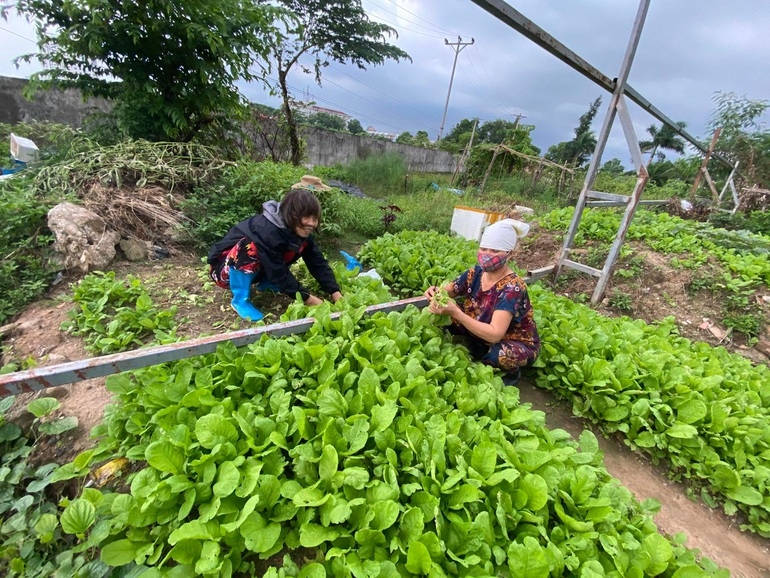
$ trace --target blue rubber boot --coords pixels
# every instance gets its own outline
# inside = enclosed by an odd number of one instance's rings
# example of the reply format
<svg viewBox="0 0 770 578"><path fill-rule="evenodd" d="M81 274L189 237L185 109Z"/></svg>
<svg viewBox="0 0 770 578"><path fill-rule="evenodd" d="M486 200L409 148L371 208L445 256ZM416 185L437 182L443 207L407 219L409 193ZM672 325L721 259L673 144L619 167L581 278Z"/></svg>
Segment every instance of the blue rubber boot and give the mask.
<svg viewBox="0 0 770 578"><path fill-rule="evenodd" d="M253 322L261 320L264 316L249 300L251 284L256 275L252 273L245 273L236 269L231 268L229 272L229 283L233 296L231 302L232 307L240 317Z"/></svg>
<svg viewBox="0 0 770 578"><path fill-rule="evenodd" d="M346 270L353 270L356 268L362 269L362 265L356 258L344 251L340 251L340 253L345 260L347 261L346 266Z"/></svg>
<svg viewBox="0 0 770 578"><path fill-rule="evenodd" d="M264 278L263 280L256 284L255 287L258 291L262 292L269 291L276 293L280 292L280 287Z"/></svg>

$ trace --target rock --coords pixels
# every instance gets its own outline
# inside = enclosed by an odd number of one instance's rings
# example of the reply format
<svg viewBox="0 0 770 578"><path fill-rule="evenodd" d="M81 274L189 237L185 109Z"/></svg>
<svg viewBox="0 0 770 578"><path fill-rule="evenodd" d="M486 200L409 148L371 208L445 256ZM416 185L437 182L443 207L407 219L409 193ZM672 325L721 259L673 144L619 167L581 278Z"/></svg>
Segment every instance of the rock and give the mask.
<svg viewBox="0 0 770 578"><path fill-rule="evenodd" d="M770 342L765 340L761 340L755 344L755 349L763 354L768 357L770 357Z"/></svg>
<svg viewBox="0 0 770 578"><path fill-rule="evenodd" d="M95 270L105 269L114 259L116 252L115 246L120 239L120 235L116 232L109 229L103 219L98 215L80 206L69 203L61 203L51 209L48 214L48 226L55 236L54 249L60 253L63 259L63 266L67 269L78 269L84 273Z"/></svg>
<svg viewBox="0 0 770 578"><path fill-rule="evenodd" d="M120 248L123 252L127 260L133 262L146 260L148 257L148 251L147 247L144 243L131 239L121 239L119 243Z"/></svg>
<svg viewBox="0 0 770 578"><path fill-rule="evenodd" d="M179 224L178 226L168 227L163 231L161 238L175 244L185 244L195 240L189 231Z"/></svg>

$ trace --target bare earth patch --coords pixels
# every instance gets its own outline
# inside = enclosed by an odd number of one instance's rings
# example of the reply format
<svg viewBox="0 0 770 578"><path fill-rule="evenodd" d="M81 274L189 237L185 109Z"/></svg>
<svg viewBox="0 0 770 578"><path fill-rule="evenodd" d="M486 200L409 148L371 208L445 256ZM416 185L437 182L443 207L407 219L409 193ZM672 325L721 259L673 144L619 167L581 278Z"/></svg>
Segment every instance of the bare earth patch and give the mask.
<svg viewBox="0 0 770 578"><path fill-rule="evenodd" d="M668 480L664 473L617 441L597 435L602 445L608 470L641 500L652 496L663 504L655 520L662 532L672 535L683 530L688 536L687 546L699 549L704 555L731 570L733 576L748 578L770 578L770 541L740 531L736 520L686 498L683 487ZM187 339L249 327L229 307L230 293L213 285L207 277L205 264L195 254L175 252L170 259L136 263L120 261L112 264L118 278L131 274L142 279L156 304L166 307L177 306L178 336ZM608 299L596 309L610 317L623 314L653 322L674 315L683 337L720 344L718 334L705 326L703 319L718 320L719 304L711 294L687 292L692 279L690 270L671 268L668 258L632 245L639 270L632 278L615 275L607 295L617 291L629 296L630 309L621 311ZM14 328L2 343L4 350L3 363L24 361L41 367L89 357L80 340L59 329L73 303L61 300L71 294L70 279L65 279L44 300L30 307L14 321ZM60 414L78 416L79 427L63 435L56 443L43 448L37 460L64 463L94 443L88 435L91 428L102 420L104 407L112 400L101 378L21 396L12 410L19 421L32 419L23 408L34 396L51 395L61 399ZM521 385L522 400L545 412L550 427L562 427L577 436L587 424L573 417L569 407L554 400L549 393L538 389L525 379ZM562 239L536 227L517 250L517 265L525 270L554 264ZM596 281L586 275L570 273L561 277L553 291L588 303ZM291 301L285 296L266 293L253 295L254 304L267 314L267 323L275 322ZM722 338L721 343L734 351L753 356L754 361L767 362L767 358L753 348ZM620 267L629 267L627 260Z"/></svg>
<svg viewBox="0 0 770 578"><path fill-rule="evenodd" d="M614 317L624 315L650 323L658 322L667 317L675 318L680 335L694 341L704 341L714 346L721 345L758 363L767 363L770 358L763 350L761 342L757 347L750 347L742 336L733 336L721 323L722 304L717 295L707 290L693 290L691 286L699 271L671 266L671 257L654 252L641 243L632 242L625 245L633 250L632 256L619 260L602 302L593 308L603 315ZM562 238L536 226L516 250L515 259L518 266L526 271L555 264L562 245ZM568 269L562 273L554 284L550 277L540 281L560 295L589 304L597 279ZM584 264L591 251L584 248L573 249L574 259ZM602 263L586 263L600 268L606 255L601 253Z"/></svg>

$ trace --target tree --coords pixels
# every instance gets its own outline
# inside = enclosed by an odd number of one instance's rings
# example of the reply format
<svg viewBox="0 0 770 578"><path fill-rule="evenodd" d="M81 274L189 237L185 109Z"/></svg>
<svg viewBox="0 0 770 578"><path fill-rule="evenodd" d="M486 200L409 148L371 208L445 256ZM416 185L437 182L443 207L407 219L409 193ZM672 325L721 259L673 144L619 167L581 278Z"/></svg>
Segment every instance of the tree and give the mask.
<svg viewBox="0 0 770 578"><path fill-rule="evenodd" d="M400 134L396 139L396 143L412 145L414 144L414 137L410 132L406 131Z"/></svg>
<svg viewBox="0 0 770 578"><path fill-rule="evenodd" d="M376 65L381 64L387 59L411 59L407 53L386 41L387 37L397 32L389 26L370 21L363 8L360 0L275 0L279 4L294 13L296 19L287 23L285 29L272 40L270 47L278 78L278 87L283 103L283 110L286 117L292 154L291 161L298 166L301 160L301 148L287 83L288 73L297 64L306 72L314 71L316 82L321 85L321 70L332 61L340 63L350 62L364 70L366 64ZM307 56L313 59L312 69L301 64L300 59Z"/></svg>
<svg viewBox="0 0 770 578"><path fill-rule="evenodd" d="M427 131L420 130L415 133L414 138L412 143L414 146L418 146L426 148L430 148L432 145Z"/></svg>
<svg viewBox="0 0 770 578"><path fill-rule="evenodd" d="M588 111L580 117L578 126L575 130L575 137L570 141L566 141L550 146L546 154L546 158L555 162L562 164L572 163L578 166L584 165L590 157L597 143L596 137L591 128L592 122L596 115L601 102L601 95L590 105Z"/></svg>
<svg viewBox="0 0 770 578"><path fill-rule="evenodd" d="M764 188L770 188L770 133L762 125L759 120L770 106L770 101L740 97L734 93L717 92L713 99L718 107L712 115L709 127L713 132L718 126L722 129L715 151L734 162L740 162L739 171L749 181L747 185L757 184ZM721 172L726 174L730 169L722 163L718 163L711 175L716 176Z"/></svg>
<svg viewBox="0 0 770 578"><path fill-rule="evenodd" d="M653 124L647 128L647 131L653 139L638 142L642 152L651 152L647 165L649 167L659 149L665 149L674 151L680 154L684 153L685 142L672 128L667 125L662 125L660 128ZM686 128L686 123L682 121L676 123L680 129Z"/></svg>
<svg viewBox="0 0 770 578"><path fill-rule="evenodd" d="M365 132L365 131L361 124L359 120L353 118L348 121L347 125L347 129L349 133L356 134L361 134Z"/></svg>
<svg viewBox="0 0 770 578"><path fill-rule="evenodd" d="M600 170L616 177L617 176L621 175L626 171L620 159L613 158L604 163Z"/></svg>
<svg viewBox="0 0 770 578"><path fill-rule="evenodd" d="M482 124L478 129L478 136L479 142L486 142L494 144L508 144L511 142L519 122L512 122L501 119L497 119L492 121L488 121Z"/></svg>
<svg viewBox="0 0 770 578"><path fill-rule="evenodd" d="M442 140L458 143L461 135L472 132L474 124L478 122L478 118L468 119L467 118L460 121L446 134Z"/></svg>
<svg viewBox="0 0 770 578"><path fill-rule="evenodd" d="M446 150L455 153L462 151L469 141L472 133L474 124L478 122L478 119L461 119L439 142L439 149Z"/></svg>
<svg viewBox="0 0 770 578"><path fill-rule="evenodd" d="M346 126L345 120L338 116L323 112L319 112L308 116L308 124L335 131L344 131Z"/></svg>
<svg viewBox="0 0 770 578"><path fill-rule="evenodd" d="M252 68L269 54L267 41L277 33L274 23L284 11L256 0L221 0L201 3L188 0L157 0L153 2L124 2L116 0L102 0L99 4L53 0L19 0L15 10L36 22L39 52L21 57L25 61L36 59L45 65L46 69L31 76L30 88L78 88L84 95L112 99L119 127L127 136L188 141L205 129L225 129L233 116L243 112L245 103L235 84L238 80L261 80L261 72ZM12 7L6 6L1 10L4 16Z"/></svg>

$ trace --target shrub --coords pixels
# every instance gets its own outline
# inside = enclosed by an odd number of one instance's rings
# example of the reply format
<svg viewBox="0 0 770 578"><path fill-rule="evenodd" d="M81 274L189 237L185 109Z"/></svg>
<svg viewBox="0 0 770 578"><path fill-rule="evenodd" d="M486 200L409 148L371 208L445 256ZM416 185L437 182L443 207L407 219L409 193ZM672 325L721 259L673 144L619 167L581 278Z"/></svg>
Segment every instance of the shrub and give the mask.
<svg viewBox="0 0 770 578"><path fill-rule="evenodd" d="M46 225L46 215L52 204L39 198L35 193L29 178L19 175L0 183L0 269L0 293L3 297L0 301L0 324L12 316L18 313L29 303L40 296L46 289L53 272L53 266L49 259L49 249L51 241Z"/></svg>
<svg viewBox="0 0 770 578"><path fill-rule="evenodd" d="M209 185L196 188L183 204L184 213L194 222L189 231L200 248L206 248L221 238L234 225L261 210L262 204L271 199L278 200L291 185L299 181L304 169L281 163L243 161L224 169L219 177ZM325 210L324 199L320 199Z"/></svg>
<svg viewBox="0 0 770 578"><path fill-rule="evenodd" d="M708 221L715 227L719 227L730 230L746 230L751 232L770 236L770 213L763 211L752 211L748 213L740 213L734 214L719 212L712 213Z"/></svg>

